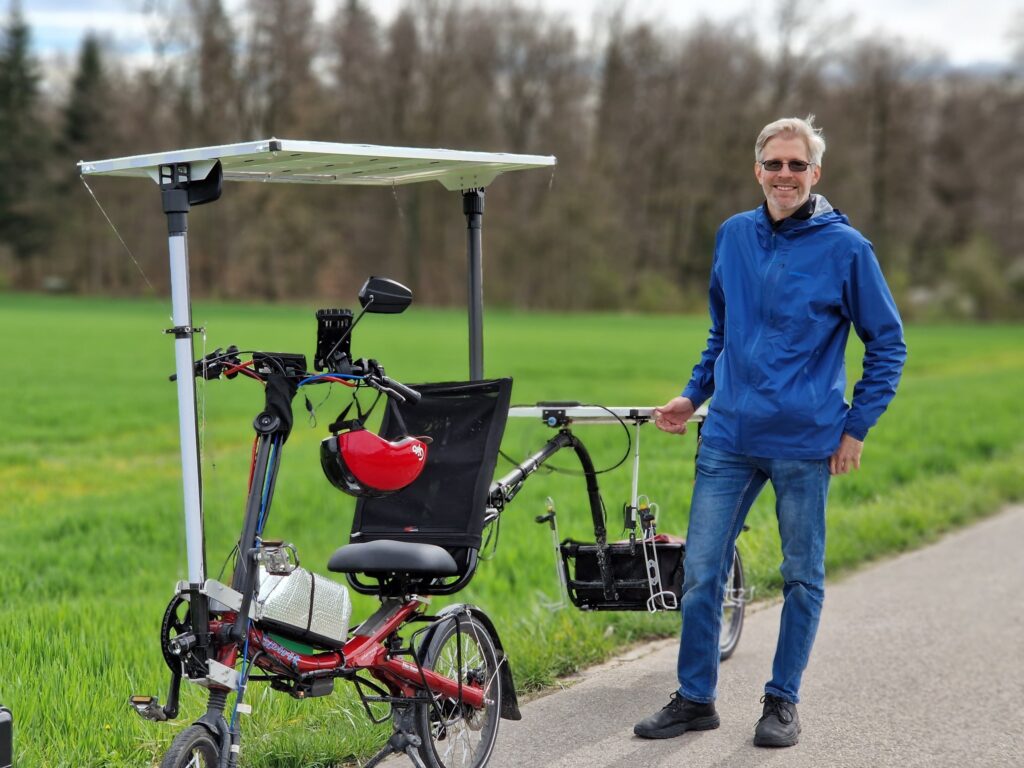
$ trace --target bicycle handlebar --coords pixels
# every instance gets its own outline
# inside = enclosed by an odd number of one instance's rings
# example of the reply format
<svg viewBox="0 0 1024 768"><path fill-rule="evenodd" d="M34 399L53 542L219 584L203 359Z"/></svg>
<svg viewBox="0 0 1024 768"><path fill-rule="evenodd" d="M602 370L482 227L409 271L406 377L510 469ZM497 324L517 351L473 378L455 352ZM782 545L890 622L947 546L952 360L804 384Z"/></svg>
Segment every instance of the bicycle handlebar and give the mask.
<svg viewBox="0 0 1024 768"><path fill-rule="evenodd" d="M350 372L346 376L359 381L403 402L410 400L417 404L422 397L421 393L405 384L386 375L381 365L375 360L361 360L348 363ZM193 376L214 380L224 375L228 379L234 379L240 371L252 377L253 372L243 369L250 364L241 362L239 347L232 345L226 349L218 348L193 363ZM253 362L260 361L264 363L269 360L277 361L282 373L296 379L304 379L316 376L318 379L331 380L330 374L317 375L304 370L304 357L300 355L253 352ZM178 375L172 374L169 379L174 382Z"/></svg>

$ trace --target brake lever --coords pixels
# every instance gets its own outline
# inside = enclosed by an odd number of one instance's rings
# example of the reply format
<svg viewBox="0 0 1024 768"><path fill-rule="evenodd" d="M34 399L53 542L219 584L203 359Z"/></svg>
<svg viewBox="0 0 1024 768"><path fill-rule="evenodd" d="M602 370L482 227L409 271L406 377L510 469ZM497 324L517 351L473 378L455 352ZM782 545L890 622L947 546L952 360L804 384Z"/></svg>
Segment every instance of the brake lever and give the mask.
<svg viewBox="0 0 1024 768"><path fill-rule="evenodd" d="M400 393L402 402L406 400L411 400L415 403L418 403L422 396L419 392L409 387L386 376L382 375L381 379L386 386Z"/></svg>
<svg viewBox="0 0 1024 768"><path fill-rule="evenodd" d="M383 366L376 360L371 359L366 362L367 378L371 377L385 390L403 402L410 400L415 404L419 402L422 396L419 392L396 380L391 379L385 374Z"/></svg>
<svg viewBox="0 0 1024 768"><path fill-rule="evenodd" d="M407 398L398 390L386 385L381 379L387 377L368 376L364 379L370 382L371 386L390 397L394 398L398 401L402 403L406 402Z"/></svg>
<svg viewBox="0 0 1024 768"><path fill-rule="evenodd" d="M231 345L225 350L219 347L199 360L193 362L193 376L213 380L219 378L229 367L234 368L242 364L238 354L240 349L235 345ZM227 375L228 380L234 378L238 375L238 370ZM177 381L177 373L169 375L169 381Z"/></svg>
<svg viewBox="0 0 1024 768"><path fill-rule="evenodd" d="M218 374L223 373L224 370L229 367L237 369L242 363L239 354L239 348L235 345L230 345L227 349L225 354L220 361L221 369ZM238 376L239 371L235 370L225 376L229 380Z"/></svg>

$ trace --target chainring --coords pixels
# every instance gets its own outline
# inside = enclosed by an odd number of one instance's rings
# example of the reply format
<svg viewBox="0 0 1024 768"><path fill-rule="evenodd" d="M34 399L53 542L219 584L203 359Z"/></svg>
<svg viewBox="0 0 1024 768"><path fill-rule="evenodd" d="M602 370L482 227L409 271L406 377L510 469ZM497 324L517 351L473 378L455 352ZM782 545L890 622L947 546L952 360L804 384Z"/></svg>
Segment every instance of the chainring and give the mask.
<svg viewBox="0 0 1024 768"><path fill-rule="evenodd" d="M175 595L166 608L161 625L160 641L163 658L172 672L182 673L183 661L182 656L172 652L170 648L170 641L174 638L192 631L190 602L181 595Z"/></svg>

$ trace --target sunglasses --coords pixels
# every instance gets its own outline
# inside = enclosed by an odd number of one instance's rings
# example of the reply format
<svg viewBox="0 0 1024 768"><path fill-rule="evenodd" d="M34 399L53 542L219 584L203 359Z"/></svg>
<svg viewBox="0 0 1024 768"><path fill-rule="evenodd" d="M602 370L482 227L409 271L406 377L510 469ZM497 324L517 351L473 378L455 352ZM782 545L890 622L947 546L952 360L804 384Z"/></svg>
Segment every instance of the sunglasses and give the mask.
<svg viewBox="0 0 1024 768"><path fill-rule="evenodd" d="M780 160L768 160L759 162L765 171L776 172L781 171L784 165L788 165L790 172L797 173L805 172L813 163L797 160L784 161Z"/></svg>

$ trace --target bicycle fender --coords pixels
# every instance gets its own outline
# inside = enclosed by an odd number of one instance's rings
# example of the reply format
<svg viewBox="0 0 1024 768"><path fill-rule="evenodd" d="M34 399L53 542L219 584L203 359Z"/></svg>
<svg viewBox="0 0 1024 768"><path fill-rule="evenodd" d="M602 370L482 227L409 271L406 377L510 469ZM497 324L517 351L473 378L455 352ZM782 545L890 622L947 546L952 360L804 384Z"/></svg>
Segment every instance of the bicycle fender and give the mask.
<svg viewBox="0 0 1024 768"><path fill-rule="evenodd" d="M193 725L198 725L204 727L210 734L214 738L218 740L222 752L227 752L230 748L230 735L227 723L223 716L218 713L207 711L205 714L193 722Z"/></svg>
<svg viewBox="0 0 1024 768"><path fill-rule="evenodd" d="M509 660L504 650L494 624L486 614L479 607L469 604L454 604L446 607L436 614L438 619L467 611L485 627L495 647L500 672L502 689L502 699L500 703L500 715L501 719L521 720L522 716L519 708Z"/></svg>

